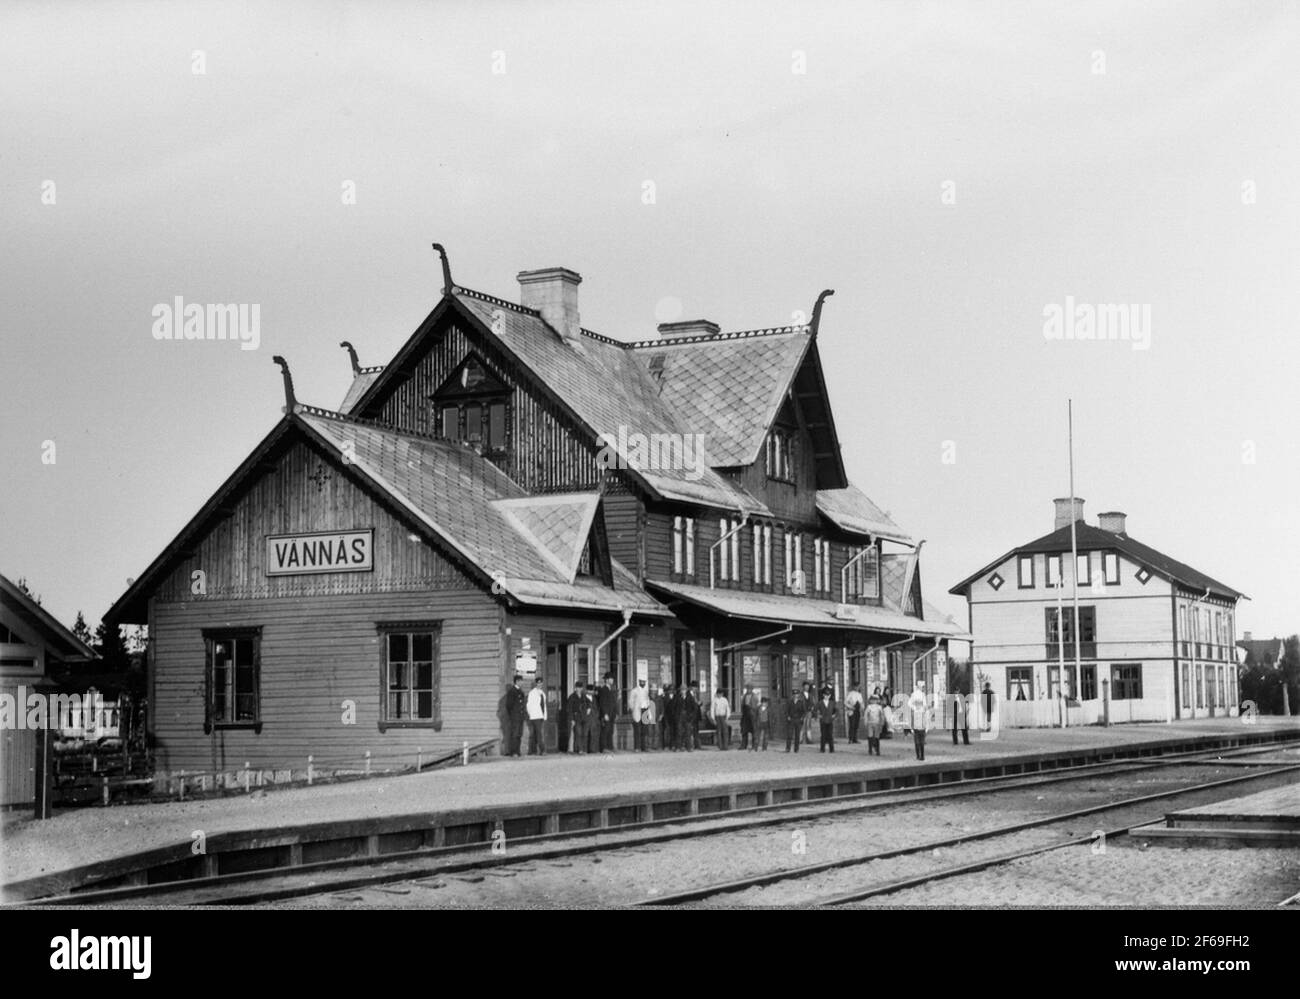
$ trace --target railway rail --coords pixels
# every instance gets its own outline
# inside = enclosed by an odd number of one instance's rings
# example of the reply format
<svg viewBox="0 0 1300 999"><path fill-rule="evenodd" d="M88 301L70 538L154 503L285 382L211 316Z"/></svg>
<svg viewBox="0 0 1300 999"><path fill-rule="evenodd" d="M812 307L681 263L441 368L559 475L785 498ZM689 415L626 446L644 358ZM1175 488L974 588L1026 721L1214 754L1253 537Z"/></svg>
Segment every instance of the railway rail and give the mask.
<svg viewBox="0 0 1300 999"><path fill-rule="evenodd" d="M901 848L784 869L646 899L636 904L644 906L669 907L704 902L721 896L803 880L832 871L845 871L878 861L914 857L975 842L1008 837L1027 831L1067 823L1078 819L1255 780L1300 769L1299 763L1275 765L1255 772L1091 806L939 840L933 840ZM1090 846L1100 834L1102 842L1113 841L1164 818L1163 812L1136 821L1063 841L986 856L973 861L945 866L919 875L865 885L841 893L810 896L800 904L811 906L842 906L904 891L945 879L966 875L1052 852ZM1281 904L1295 904L1294 897Z"/></svg>
<svg viewBox="0 0 1300 999"><path fill-rule="evenodd" d="M1300 767L1250 759L1262 755L1286 753L1286 742L1231 750L1204 750L1078 765L1047 771L995 776L947 784L925 785L752 807L719 814L666 818L598 832L587 830L515 838L507 850L495 851L490 843L426 849L371 858L330 861L284 870L254 871L146 885L84 890L25 902L34 905L252 905L389 884L444 874L467 874L535 861L552 860L782 824L837 817L861 810L907 806L923 802L942 801L1186 765L1220 763L1251 766L1260 771L1206 785L1218 786ZM760 885L887 857L1006 834L1011 826L924 845L909 851L893 851L820 865L810 865L642 901L647 905L683 904ZM1122 806L1118 804L1091 809L1099 812ZM1190 793L1185 789L1151 797ZM1059 816L1033 825L1064 821Z"/></svg>

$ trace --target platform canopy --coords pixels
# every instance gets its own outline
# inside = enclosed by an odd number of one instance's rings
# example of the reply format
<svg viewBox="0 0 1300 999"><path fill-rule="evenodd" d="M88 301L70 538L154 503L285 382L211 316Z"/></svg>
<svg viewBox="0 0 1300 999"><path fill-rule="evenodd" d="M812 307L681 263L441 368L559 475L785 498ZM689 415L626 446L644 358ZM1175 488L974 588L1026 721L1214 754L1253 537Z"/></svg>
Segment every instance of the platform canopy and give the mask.
<svg viewBox="0 0 1300 999"><path fill-rule="evenodd" d="M838 629L862 633L880 633L961 640L968 640L973 637L931 605L925 605L926 618L909 615L893 607L864 604L840 605L833 601L763 593L751 593L689 584L648 581L647 586L664 594L721 615L738 619L767 621L799 627ZM839 611L844 606L853 607L854 619Z"/></svg>

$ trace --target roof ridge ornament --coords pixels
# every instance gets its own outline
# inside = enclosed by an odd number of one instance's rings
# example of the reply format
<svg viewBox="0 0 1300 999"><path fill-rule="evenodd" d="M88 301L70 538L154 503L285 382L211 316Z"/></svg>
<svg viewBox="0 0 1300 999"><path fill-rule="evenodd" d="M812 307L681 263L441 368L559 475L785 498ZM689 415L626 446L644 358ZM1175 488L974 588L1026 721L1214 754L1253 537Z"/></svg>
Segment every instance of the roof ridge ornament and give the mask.
<svg viewBox="0 0 1300 999"><path fill-rule="evenodd" d="M361 373L361 369L356 351L352 344L348 341L341 341L339 346L346 349L349 353L352 370L354 377Z"/></svg>
<svg viewBox="0 0 1300 999"><path fill-rule="evenodd" d="M818 332L822 310L825 299L833 295L835 290L829 289L825 289L819 295L814 306L810 327L810 338L815 341Z"/></svg>
<svg viewBox="0 0 1300 999"><path fill-rule="evenodd" d="M285 405L282 411L287 414L294 413L297 405L295 397L292 379L288 364L284 357L276 354L272 359L281 369L283 379L285 395Z"/></svg>
<svg viewBox="0 0 1300 999"><path fill-rule="evenodd" d="M439 253L441 260L441 265L443 277L443 284L442 293L446 295L451 293L454 287L451 275L448 256L444 247L439 243L436 242L431 244L433 249Z"/></svg>

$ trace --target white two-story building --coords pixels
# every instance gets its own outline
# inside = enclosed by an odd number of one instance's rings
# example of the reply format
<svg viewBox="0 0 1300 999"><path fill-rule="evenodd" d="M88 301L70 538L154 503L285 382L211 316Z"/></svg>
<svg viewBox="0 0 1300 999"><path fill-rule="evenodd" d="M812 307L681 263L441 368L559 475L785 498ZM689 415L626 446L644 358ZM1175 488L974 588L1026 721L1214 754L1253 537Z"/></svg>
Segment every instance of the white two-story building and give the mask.
<svg viewBox="0 0 1300 999"><path fill-rule="evenodd" d="M989 681L1000 704L1000 723L1008 727L1165 720L1236 715L1238 699L1235 647L1235 606L1244 594L1128 536L1125 513L1101 513L1097 527L1083 521L1083 500L1057 499L1054 531L1003 554L949 590L968 600L974 679L979 689ZM1074 585L1078 578L1078 666L1076 670ZM1071 521L1078 553L1077 567L1071 565Z"/></svg>

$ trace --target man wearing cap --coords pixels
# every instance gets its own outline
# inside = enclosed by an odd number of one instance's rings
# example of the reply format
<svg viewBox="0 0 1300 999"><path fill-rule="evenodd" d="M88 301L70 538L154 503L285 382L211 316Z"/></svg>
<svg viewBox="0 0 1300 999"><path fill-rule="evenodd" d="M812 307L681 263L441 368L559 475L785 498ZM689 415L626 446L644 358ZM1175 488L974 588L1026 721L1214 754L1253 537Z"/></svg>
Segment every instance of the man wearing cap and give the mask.
<svg viewBox="0 0 1300 999"><path fill-rule="evenodd" d="M522 736L526 711L526 696L521 688L522 675L515 674L512 685L506 692L506 707L508 731L504 756L521 756Z"/></svg>
<svg viewBox="0 0 1300 999"><path fill-rule="evenodd" d="M592 705L586 695L584 681L577 681L567 703L567 714L572 727L569 752L574 755L590 751L587 744Z"/></svg>
<svg viewBox="0 0 1300 999"><path fill-rule="evenodd" d="M678 744L687 751L693 751L699 747L698 730L701 710L699 700L698 681L691 681L686 692L679 700L678 733Z"/></svg>
<svg viewBox="0 0 1300 999"><path fill-rule="evenodd" d="M830 684L825 684L822 688L819 700L815 708L820 727L820 752L826 752L829 746L829 752L834 753L834 726L837 710L832 688Z"/></svg>
<svg viewBox="0 0 1300 999"><path fill-rule="evenodd" d="M651 697L645 679L639 679L636 686L632 688L628 695L629 711L631 716L634 740L634 751L645 752L649 728L649 722L654 717Z"/></svg>
<svg viewBox="0 0 1300 999"><path fill-rule="evenodd" d="M530 736L530 744L529 755L545 755L545 722L547 718L547 706L542 676L534 679L533 688L528 692L526 707Z"/></svg>
<svg viewBox="0 0 1300 999"><path fill-rule="evenodd" d="M740 705L741 713L740 728L741 750L747 749L755 733L755 709L758 703L758 699L751 685L746 684Z"/></svg>
<svg viewBox="0 0 1300 999"><path fill-rule="evenodd" d="M605 673L604 682L599 689L597 697L597 706L599 718L600 744L600 752L614 752L613 738L617 711L617 697L614 687L614 677L612 673Z"/></svg>
<svg viewBox="0 0 1300 999"><path fill-rule="evenodd" d="M662 709L659 716L660 720L660 748L674 751L678 751L677 730L677 722L680 708L678 695L673 686L669 684L664 686L662 698Z"/></svg>
<svg viewBox="0 0 1300 999"><path fill-rule="evenodd" d="M790 753L792 740L794 752L798 751L806 714L809 707L803 688L795 690L786 705L786 724L787 740L786 751Z"/></svg>

